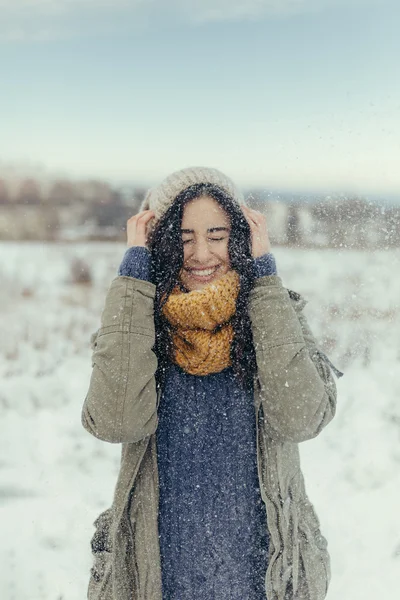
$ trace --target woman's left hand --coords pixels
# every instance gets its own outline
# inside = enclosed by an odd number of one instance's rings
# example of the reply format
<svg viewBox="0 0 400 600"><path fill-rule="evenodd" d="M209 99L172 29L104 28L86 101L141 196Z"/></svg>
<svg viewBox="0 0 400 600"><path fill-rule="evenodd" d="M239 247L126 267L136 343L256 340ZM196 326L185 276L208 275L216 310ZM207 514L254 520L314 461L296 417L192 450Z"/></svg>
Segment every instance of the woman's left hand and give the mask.
<svg viewBox="0 0 400 600"><path fill-rule="evenodd" d="M246 206L242 205L241 208L249 225L251 230L252 248L252 255L254 259L272 251L268 233L266 217L261 213Z"/></svg>

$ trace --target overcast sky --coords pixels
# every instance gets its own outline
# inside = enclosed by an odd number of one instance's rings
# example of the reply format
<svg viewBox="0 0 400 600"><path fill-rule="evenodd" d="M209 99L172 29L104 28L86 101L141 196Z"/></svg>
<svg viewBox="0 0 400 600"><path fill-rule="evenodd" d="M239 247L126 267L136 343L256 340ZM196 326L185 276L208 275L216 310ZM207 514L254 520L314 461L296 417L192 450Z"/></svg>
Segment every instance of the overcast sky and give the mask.
<svg viewBox="0 0 400 600"><path fill-rule="evenodd" d="M389 0L170 0L0 0L0 57L1 97L0 162L39 162L51 172L152 184L175 169L193 165L206 165L221 168L241 185L261 185L268 188L296 191L330 191L400 195L400 4Z"/></svg>

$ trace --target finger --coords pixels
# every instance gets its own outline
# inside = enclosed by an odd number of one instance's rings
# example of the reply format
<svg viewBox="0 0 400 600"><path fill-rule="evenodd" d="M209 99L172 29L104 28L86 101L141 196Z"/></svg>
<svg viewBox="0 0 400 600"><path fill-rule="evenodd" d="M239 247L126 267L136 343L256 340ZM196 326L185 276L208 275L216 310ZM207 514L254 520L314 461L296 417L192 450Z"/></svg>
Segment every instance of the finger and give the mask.
<svg viewBox="0 0 400 600"><path fill-rule="evenodd" d="M146 210L141 212L136 215L138 219L144 219L142 218L148 219L153 217L154 215L155 217L155 212L151 210Z"/></svg>
<svg viewBox="0 0 400 600"><path fill-rule="evenodd" d="M256 222L249 217L246 217L246 219L249 225L251 233L254 236L258 234L259 230L259 228Z"/></svg>
<svg viewBox="0 0 400 600"><path fill-rule="evenodd" d="M260 225L264 224L266 221L266 219L265 215L260 212L253 209L251 209L247 207L247 210L249 215L254 221Z"/></svg>
<svg viewBox="0 0 400 600"><path fill-rule="evenodd" d="M242 205L242 209L244 210L245 214L252 215L257 212L249 207L244 205Z"/></svg>
<svg viewBox="0 0 400 600"><path fill-rule="evenodd" d="M148 223L154 218L154 212L153 214L149 214L143 215L137 220L136 226L137 232L143 235L144 235L146 231Z"/></svg>
<svg viewBox="0 0 400 600"><path fill-rule="evenodd" d="M148 211L144 212L139 214L141 215L138 215L138 222L142 223L146 223L156 216L155 215L154 211Z"/></svg>
<svg viewBox="0 0 400 600"><path fill-rule="evenodd" d="M248 212L246 213L245 214L246 220L247 220L249 224L254 226L257 227L259 226L259 224L252 214Z"/></svg>
<svg viewBox="0 0 400 600"><path fill-rule="evenodd" d="M142 211L130 217L129 221L133 221L132 222L142 218L142 217L146 216L150 213L153 217L155 215L154 211L146 210L144 211Z"/></svg>

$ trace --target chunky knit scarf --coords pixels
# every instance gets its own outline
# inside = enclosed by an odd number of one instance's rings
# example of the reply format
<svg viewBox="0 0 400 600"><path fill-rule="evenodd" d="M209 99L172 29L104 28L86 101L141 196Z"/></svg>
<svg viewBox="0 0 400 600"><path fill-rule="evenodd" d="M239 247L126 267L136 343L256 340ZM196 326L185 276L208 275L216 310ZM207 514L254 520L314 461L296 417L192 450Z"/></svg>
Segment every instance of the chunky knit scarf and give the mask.
<svg viewBox="0 0 400 600"><path fill-rule="evenodd" d="M179 286L175 287L163 308L163 313L173 327L174 361L186 372L195 375L204 375L220 372L231 364L230 353L231 344L234 336L233 327L229 322L236 310L236 301L239 290L239 277L236 271L231 270L215 282L209 284L200 291L182 292Z"/></svg>

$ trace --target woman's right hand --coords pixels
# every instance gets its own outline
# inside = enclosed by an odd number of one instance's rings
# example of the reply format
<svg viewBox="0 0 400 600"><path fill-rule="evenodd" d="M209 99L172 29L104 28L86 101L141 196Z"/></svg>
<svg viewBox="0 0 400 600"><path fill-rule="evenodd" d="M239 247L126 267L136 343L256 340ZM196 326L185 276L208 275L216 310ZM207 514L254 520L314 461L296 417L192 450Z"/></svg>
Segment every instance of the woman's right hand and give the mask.
<svg viewBox="0 0 400 600"><path fill-rule="evenodd" d="M130 247L137 246L141 246L146 247L147 243L146 234L146 229L149 222L153 219L155 215L154 211L150 210L146 210L137 214L130 218L127 222L127 246Z"/></svg>

